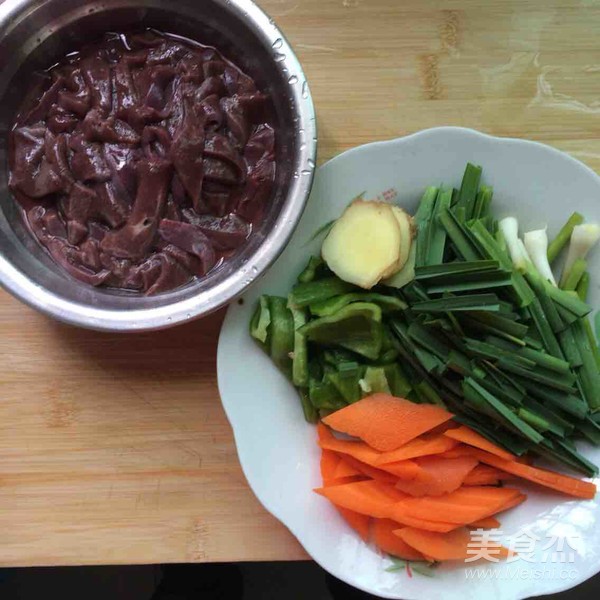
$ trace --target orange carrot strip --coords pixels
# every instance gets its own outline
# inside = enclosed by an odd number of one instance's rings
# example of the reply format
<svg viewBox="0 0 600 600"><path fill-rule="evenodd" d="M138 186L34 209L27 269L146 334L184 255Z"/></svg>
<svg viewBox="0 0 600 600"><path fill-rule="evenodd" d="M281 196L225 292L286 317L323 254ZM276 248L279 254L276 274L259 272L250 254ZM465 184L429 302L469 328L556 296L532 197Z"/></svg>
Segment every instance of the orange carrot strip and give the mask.
<svg viewBox="0 0 600 600"><path fill-rule="evenodd" d="M449 458L455 458L467 456L474 456L474 452L476 449L470 446L464 444L458 443L459 444L442 453L439 455Z"/></svg>
<svg viewBox="0 0 600 600"><path fill-rule="evenodd" d="M394 397L390 395L378 393L363 399L335 412L323 419L326 424L335 430L358 437L377 450L386 452L397 449L422 434L451 419L452 414L438 406L425 404L416 404L404 399Z"/></svg>
<svg viewBox="0 0 600 600"><path fill-rule="evenodd" d="M329 428L320 421L317 424L317 429L318 439L321 441L333 439L335 438Z"/></svg>
<svg viewBox="0 0 600 600"><path fill-rule="evenodd" d="M458 442L449 438L445 434L429 435L426 434L407 443L403 446L393 451L381 453L377 459L377 464L381 465L433 454L440 454L445 452L458 445Z"/></svg>
<svg viewBox="0 0 600 600"><path fill-rule="evenodd" d="M352 477L357 476L361 476L364 474L359 470L357 469L348 462L345 457L337 455L339 456L339 460L335 469L334 474L334 478L337 479Z"/></svg>
<svg viewBox="0 0 600 600"><path fill-rule="evenodd" d="M469 531L464 528L459 528L444 534L433 532L424 531L409 527L395 530L394 533L409 545L419 552L424 553L436 560L457 560L467 558L467 547L471 539Z"/></svg>
<svg viewBox="0 0 600 600"><path fill-rule="evenodd" d="M408 515L401 504L399 503L388 508L387 514L388 518L398 523L399 524L424 530L443 533L448 532L462 526L462 523L452 523L418 518Z"/></svg>
<svg viewBox="0 0 600 600"><path fill-rule="evenodd" d="M392 532L398 529L398 523L388 519L373 519L372 534L373 541L378 548L384 552L402 559L420 561L424 560L424 556L419 552L410 546L399 537Z"/></svg>
<svg viewBox="0 0 600 600"><path fill-rule="evenodd" d="M451 560L464 560L479 552L467 528L460 528L444 534L410 528L402 528L393 532L409 545L418 551L440 561ZM509 555L509 550L494 542L490 542L485 545L488 555L496 557L505 557Z"/></svg>
<svg viewBox="0 0 600 600"><path fill-rule="evenodd" d="M489 466L488 465L478 464L466 477L462 484L466 486L473 486L496 485L502 480L510 477L510 475L504 472Z"/></svg>
<svg viewBox="0 0 600 600"><path fill-rule="evenodd" d="M386 517L390 507L406 497L406 496L389 484L385 484L372 480L368 480L340 485L315 489L314 491L330 500L333 504L352 510L361 514L379 518Z"/></svg>
<svg viewBox="0 0 600 600"><path fill-rule="evenodd" d="M500 521L494 517L488 517L471 523L467 527L473 528L477 528L490 529L499 528L501 525Z"/></svg>
<svg viewBox="0 0 600 600"><path fill-rule="evenodd" d="M322 481L326 485L332 482L335 478L335 472L340 459L337 454L329 450L322 450L320 462L320 468Z"/></svg>
<svg viewBox="0 0 600 600"><path fill-rule="evenodd" d="M502 512L506 512L505 511L515 507L522 503L527 499L527 495L522 493L520 495L513 498L514 499L509 500L497 510L495 514Z"/></svg>
<svg viewBox="0 0 600 600"><path fill-rule="evenodd" d="M437 517L449 523L467 524L494 514L516 496L521 494L518 490L507 488L481 487L464 487L447 494L436 497L408 498L398 503L394 508L399 511L403 511L406 516L420 519L433 520Z"/></svg>
<svg viewBox="0 0 600 600"><path fill-rule="evenodd" d="M336 506L336 508L341 515L351 528L355 530L364 541L368 542L369 538L370 524L370 517L340 506Z"/></svg>
<svg viewBox="0 0 600 600"><path fill-rule="evenodd" d="M452 420L444 423L436 427L435 427L428 431L429 434L441 434L451 429L455 429L461 426L460 424Z"/></svg>
<svg viewBox="0 0 600 600"><path fill-rule="evenodd" d="M332 436L331 439L322 439L318 442L321 448L339 453L350 455L364 463L375 466L380 453L373 449L363 442L357 441L341 440Z"/></svg>
<svg viewBox="0 0 600 600"><path fill-rule="evenodd" d="M398 481L396 488L412 496L438 496L452 492L459 488L469 473L478 463L477 459L470 457L463 457L451 459L435 456L425 456L415 460L421 469L420 474L408 481Z"/></svg>
<svg viewBox="0 0 600 600"><path fill-rule="evenodd" d="M378 468L391 474L402 480L411 480L419 474L420 468L417 463L411 460L404 460L397 462L378 466Z"/></svg>
<svg viewBox="0 0 600 600"><path fill-rule="evenodd" d="M582 480L518 462L504 460L490 453L479 450L476 453L477 458L482 462L501 470L519 477L577 498L588 499L594 499L596 492L596 487L594 483Z"/></svg>
<svg viewBox="0 0 600 600"><path fill-rule="evenodd" d="M380 482L395 485L398 480L398 477L392 474L361 462L349 455L339 455L341 460L345 462L365 476Z"/></svg>
<svg viewBox="0 0 600 600"><path fill-rule="evenodd" d="M444 435L479 449L484 450L506 460L514 460L516 457L491 442L476 432L465 426L462 426L458 428L446 431Z"/></svg>

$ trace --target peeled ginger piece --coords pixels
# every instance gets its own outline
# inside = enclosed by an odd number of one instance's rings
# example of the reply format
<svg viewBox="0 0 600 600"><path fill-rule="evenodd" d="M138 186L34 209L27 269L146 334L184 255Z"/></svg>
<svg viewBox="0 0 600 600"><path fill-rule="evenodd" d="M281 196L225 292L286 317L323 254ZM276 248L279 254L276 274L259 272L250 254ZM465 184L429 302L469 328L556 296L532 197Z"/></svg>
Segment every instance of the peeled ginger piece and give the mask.
<svg viewBox="0 0 600 600"><path fill-rule="evenodd" d="M416 242L413 240L411 244L407 261L401 270L395 273L390 277L383 280L382 283L389 287L400 289L415 279L416 272L415 274L416 256Z"/></svg>
<svg viewBox="0 0 600 600"><path fill-rule="evenodd" d="M368 290L376 285L383 276L399 262L401 248L401 230L398 220L389 204L375 201L354 200L335 223L323 243L322 256L330 269L341 279Z"/></svg>
<svg viewBox="0 0 600 600"><path fill-rule="evenodd" d="M412 217L405 212L404 210L397 206L391 206L393 212L399 224L401 233L400 254L397 262L393 265L383 274L382 279L387 278L401 271L407 263L410 253L412 243L414 236L414 225Z"/></svg>

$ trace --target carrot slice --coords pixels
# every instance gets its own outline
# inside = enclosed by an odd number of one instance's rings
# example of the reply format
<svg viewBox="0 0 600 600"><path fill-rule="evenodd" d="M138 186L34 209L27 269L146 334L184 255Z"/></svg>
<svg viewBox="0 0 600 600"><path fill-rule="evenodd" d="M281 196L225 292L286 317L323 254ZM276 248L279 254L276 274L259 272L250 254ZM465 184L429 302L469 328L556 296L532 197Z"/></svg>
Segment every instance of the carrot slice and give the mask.
<svg viewBox="0 0 600 600"><path fill-rule="evenodd" d="M380 482L395 485L398 480L398 477L392 474L361 462L349 455L340 455L340 459L345 462L351 467L355 469L363 475ZM415 464L415 469L419 468Z"/></svg>
<svg viewBox="0 0 600 600"><path fill-rule="evenodd" d="M527 495L523 493L519 495L512 499L507 501L502 507L497 510L495 514L508 510L517 506L525 501L527 497Z"/></svg>
<svg viewBox="0 0 600 600"><path fill-rule="evenodd" d="M378 393L365 398L327 416L323 421L335 430L360 438L373 448L385 452L397 449L422 434L451 419L452 414L438 406L425 404L416 404L404 399L394 397L387 394Z"/></svg>
<svg viewBox="0 0 600 600"><path fill-rule="evenodd" d="M317 424L317 428L318 440L322 441L326 440L335 439L332 433L328 427L320 421Z"/></svg>
<svg viewBox="0 0 600 600"><path fill-rule="evenodd" d="M495 485L504 480L513 479L512 475L490 466L482 464L478 464L467 476L462 485L469 486L474 486Z"/></svg>
<svg viewBox="0 0 600 600"><path fill-rule="evenodd" d="M433 428L428 431L429 434L441 434L451 429L455 429L461 426L460 424L452 420L451 420Z"/></svg>
<svg viewBox="0 0 600 600"><path fill-rule="evenodd" d="M331 450L335 452L349 455L359 460L364 463L375 466L380 453L363 442L357 441L341 440L331 436L331 439L320 439L318 442L322 449Z"/></svg>
<svg viewBox="0 0 600 600"><path fill-rule="evenodd" d="M455 458L467 456L473 456L476 449L470 446L463 444L459 443L455 446L446 451L439 455L448 458Z"/></svg>
<svg viewBox="0 0 600 600"><path fill-rule="evenodd" d="M473 447L484 450L506 460L514 460L516 457L491 442L476 432L465 426L460 427L455 429L451 429L445 432L444 435Z"/></svg>
<svg viewBox="0 0 600 600"><path fill-rule="evenodd" d="M392 465L376 465L380 453L373 449L363 442L357 442L345 440L340 440L332 436L328 439L322 439L318 442L322 449L332 451L339 454L356 459L361 463L390 473L398 478L405 479L410 479L416 476L419 471L419 467L412 461L407 460L396 463Z"/></svg>
<svg viewBox="0 0 600 600"><path fill-rule="evenodd" d="M436 560L455 560L467 558L467 547L471 539L469 531L463 527L444 534L434 532L424 531L409 527L395 530L394 533L401 539L410 546L421 553L425 553Z"/></svg>
<svg viewBox="0 0 600 600"><path fill-rule="evenodd" d="M355 530L364 541L368 542L369 538L370 524L370 517L340 506L336 506L336 508L341 515L351 528Z"/></svg>
<svg viewBox="0 0 600 600"><path fill-rule="evenodd" d="M395 511L403 512L406 516L421 519L431 520L433 515L438 516L448 523L455 523L463 525L493 515L516 496L522 495L519 490L508 488L480 487L463 487L451 493L436 497L409 498L400 502L394 507Z"/></svg>
<svg viewBox="0 0 600 600"><path fill-rule="evenodd" d="M444 434L430 435L427 434L412 440L401 447L393 451L381 453L376 461L379 466L386 464L433 454L440 454L449 450L459 444L456 440L452 440Z"/></svg>
<svg viewBox="0 0 600 600"><path fill-rule="evenodd" d="M392 532L398 529L398 523L388 519L374 519L372 529L372 538L376 546L384 552L402 559L420 561L424 560L424 556Z"/></svg>
<svg viewBox="0 0 600 600"><path fill-rule="evenodd" d="M424 530L445 533L460 527L464 524L460 523L452 523L418 518L408 515L401 505L394 505L388 509L388 517L399 524Z"/></svg>
<svg viewBox="0 0 600 600"><path fill-rule="evenodd" d="M487 555L499 558L509 556L509 550L495 542L488 542L484 546L475 539L472 539L469 530L465 528L460 528L447 533L443 534L411 528L402 528L393 532L409 545L418 551L440 561L451 560L463 560L483 553L478 549L485 547Z"/></svg>
<svg viewBox="0 0 600 600"><path fill-rule="evenodd" d="M367 480L317 489L313 490L330 500L333 504L352 510L361 514L379 518L386 517L390 507L407 497L391 485L382 483L372 480Z"/></svg>
<svg viewBox="0 0 600 600"><path fill-rule="evenodd" d="M477 528L490 529L499 528L501 525L500 521L494 517L486 517L488 518L481 519L467 525L472 528Z"/></svg>
<svg viewBox="0 0 600 600"><path fill-rule="evenodd" d="M490 453L479 450L476 453L477 458L482 462L501 470L519 477L577 498L588 499L594 499L596 492L596 487L594 483L582 480L518 462L504 460Z"/></svg>
<svg viewBox="0 0 600 600"><path fill-rule="evenodd" d="M323 450L321 454L320 465L321 477L324 484L326 485L332 482L335 478L335 472L340 461L340 459L337 454L329 450Z"/></svg>
<svg viewBox="0 0 600 600"><path fill-rule="evenodd" d="M474 457L446 458L435 456L427 456L415 460L422 470L416 477L408 481L398 481L396 488L412 496L439 496L456 490L460 487L468 474L479 463Z"/></svg>
<svg viewBox="0 0 600 600"><path fill-rule="evenodd" d="M337 455L339 459L333 475L335 479L339 479L358 476L362 476L364 474L359 470L357 469L348 462L345 457Z"/></svg>
<svg viewBox="0 0 600 600"><path fill-rule="evenodd" d="M417 463L411 460L405 460L397 462L378 466L378 468L391 474L402 480L411 480L419 474L420 468Z"/></svg>

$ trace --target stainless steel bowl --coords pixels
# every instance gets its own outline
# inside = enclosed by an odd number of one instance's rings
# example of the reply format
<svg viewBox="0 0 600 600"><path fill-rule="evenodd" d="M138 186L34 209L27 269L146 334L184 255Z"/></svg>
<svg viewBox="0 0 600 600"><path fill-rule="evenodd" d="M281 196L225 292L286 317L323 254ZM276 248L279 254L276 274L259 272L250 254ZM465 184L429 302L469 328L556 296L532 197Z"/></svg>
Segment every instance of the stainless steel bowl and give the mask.
<svg viewBox="0 0 600 600"><path fill-rule="evenodd" d="M250 0L107 0L87 2L82 0L5 0L0 9L0 284L25 303L61 321L98 330L125 331L160 329L205 315L230 302L267 269L285 247L303 211L312 183L316 154L316 123L310 91L300 64L282 33L268 16ZM106 32L142 27L151 27L188 37L218 48L254 77L261 88L269 92L274 100L276 117L277 178L274 195L265 219L238 254L205 278L173 291L152 297L144 297L107 289L92 288L73 279L57 266L25 227L20 213L7 187L7 138L19 104L28 85L31 71L44 69L81 44Z"/></svg>

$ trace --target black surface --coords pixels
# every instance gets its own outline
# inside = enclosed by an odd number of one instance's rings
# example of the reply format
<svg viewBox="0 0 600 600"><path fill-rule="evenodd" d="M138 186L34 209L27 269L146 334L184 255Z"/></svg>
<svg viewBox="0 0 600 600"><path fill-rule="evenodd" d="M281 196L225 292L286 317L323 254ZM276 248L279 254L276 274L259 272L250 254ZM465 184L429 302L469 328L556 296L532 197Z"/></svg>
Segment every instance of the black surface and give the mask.
<svg viewBox="0 0 600 600"><path fill-rule="evenodd" d="M258 563L146 566L0 569L0 600L37 600L56 597L62 600L366 600L377 598L358 591L328 575L313 562L280 562L276 563ZM567 592L539 598L558 600L596 600L600 594L600 575Z"/></svg>

